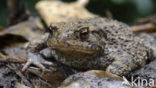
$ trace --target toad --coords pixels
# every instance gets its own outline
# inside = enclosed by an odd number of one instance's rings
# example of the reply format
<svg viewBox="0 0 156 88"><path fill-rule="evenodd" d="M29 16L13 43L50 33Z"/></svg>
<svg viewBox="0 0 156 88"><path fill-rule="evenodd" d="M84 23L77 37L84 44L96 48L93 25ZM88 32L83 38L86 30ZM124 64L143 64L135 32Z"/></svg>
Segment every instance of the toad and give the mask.
<svg viewBox="0 0 156 88"><path fill-rule="evenodd" d="M129 27L125 24L124 23L109 19L98 17L94 17L96 18L81 19L76 21L72 21L55 23L51 24L49 28L49 33L45 33L45 35L40 39L32 42L27 46L29 54L28 52L29 57L27 62L23 68L22 70L24 71L32 64L33 64L39 67L44 70L45 68L43 64L53 65L53 63L49 61L46 61L39 52L43 49L47 47L51 50L51 54L55 59L57 61L63 64L73 68L83 70L96 69L105 70L108 72L118 75L125 75L129 73L129 72L145 65L147 61L151 60L152 58L152 52L150 48L144 46L141 40L133 35Z"/></svg>

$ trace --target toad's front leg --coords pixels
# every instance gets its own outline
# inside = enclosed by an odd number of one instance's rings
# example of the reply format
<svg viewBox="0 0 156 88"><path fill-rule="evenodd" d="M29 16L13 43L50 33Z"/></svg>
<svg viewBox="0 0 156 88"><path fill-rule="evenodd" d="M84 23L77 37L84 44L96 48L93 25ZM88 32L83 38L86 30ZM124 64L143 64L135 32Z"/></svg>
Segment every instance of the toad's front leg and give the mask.
<svg viewBox="0 0 156 88"><path fill-rule="evenodd" d="M45 35L40 38L40 39L32 41L31 43L30 41L30 45L29 43L27 47L28 55L28 59L26 63L22 69L22 71L24 71L32 64L42 69L43 70L45 70L45 67L41 64L50 65L54 65L52 62L48 61L45 60L39 52L43 49L47 47L46 41L47 41L49 34L45 34Z"/></svg>
<svg viewBox="0 0 156 88"><path fill-rule="evenodd" d="M24 71L32 64L40 68L44 71L46 68L42 65L44 64L45 65L49 65L53 66L55 64L51 63L53 62L47 61L43 58L41 54L29 52L28 55L28 59L26 63L22 69L22 71Z"/></svg>

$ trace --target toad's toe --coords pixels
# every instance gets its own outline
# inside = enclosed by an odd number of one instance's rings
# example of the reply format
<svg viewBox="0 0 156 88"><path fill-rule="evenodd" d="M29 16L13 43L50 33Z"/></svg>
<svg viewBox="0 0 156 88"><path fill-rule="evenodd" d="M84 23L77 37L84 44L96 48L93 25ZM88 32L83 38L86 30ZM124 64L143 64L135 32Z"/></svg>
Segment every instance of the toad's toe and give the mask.
<svg viewBox="0 0 156 88"><path fill-rule="evenodd" d="M31 53L27 54L29 55L29 58L26 63L22 69L23 73L31 64L32 66L32 64L42 69L42 71L46 70L45 66L44 65L48 65L54 66L54 64L52 62L44 60L42 56L39 54ZM41 64L45 64L43 65Z"/></svg>

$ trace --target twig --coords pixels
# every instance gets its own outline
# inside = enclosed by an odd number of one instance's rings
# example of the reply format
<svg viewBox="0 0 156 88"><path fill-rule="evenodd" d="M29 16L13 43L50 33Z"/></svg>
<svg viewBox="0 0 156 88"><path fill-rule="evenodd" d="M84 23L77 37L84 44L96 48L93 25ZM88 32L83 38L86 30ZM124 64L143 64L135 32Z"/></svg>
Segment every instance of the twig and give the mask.
<svg viewBox="0 0 156 88"><path fill-rule="evenodd" d="M131 26L131 28L134 33L145 32L156 32L156 25L152 23L146 23L148 24L143 24L139 25Z"/></svg>
<svg viewBox="0 0 156 88"><path fill-rule="evenodd" d="M21 81L25 81L23 82L27 84L25 85L27 85L32 88L33 88L33 86L22 73L21 71L17 69L18 66L13 65L15 64L11 65L7 64L7 67L11 68L10 69L15 71L18 76L23 80Z"/></svg>
<svg viewBox="0 0 156 88"><path fill-rule="evenodd" d="M25 63L26 61L26 59L16 56L15 57L7 56L6 56L1 53L0 54L0 62L7 63L7 62L18 63Z"/></svg>

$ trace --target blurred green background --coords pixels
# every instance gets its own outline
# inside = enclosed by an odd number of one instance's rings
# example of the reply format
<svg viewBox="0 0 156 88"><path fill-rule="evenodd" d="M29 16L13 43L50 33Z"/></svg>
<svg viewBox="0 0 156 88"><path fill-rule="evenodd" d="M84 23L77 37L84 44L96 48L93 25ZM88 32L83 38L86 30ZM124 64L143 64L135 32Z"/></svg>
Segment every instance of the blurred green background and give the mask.
<svg viewBox="0 0 156 88"><path fill-rule="evenodd" d="M109 11L112 14L113 18L126 23L128 24L132 24L133 23L139 18L148 17L146 16L154 15L156 12L156 0L90 0L89 4L88 4L87 8L89 11L102 16L108 16L105 14ZM0 26L6 26L7 20L6 20L8 15L6 7L6 1L8 0L0 0ZM24 0L24 3L25 1L27 7L32 14L33 15L35 16L38 15L35 9L34 10L35 3L39 1L40 0ZM76 0L64 0L62 1L69 2L74 1Z"/></svg>

